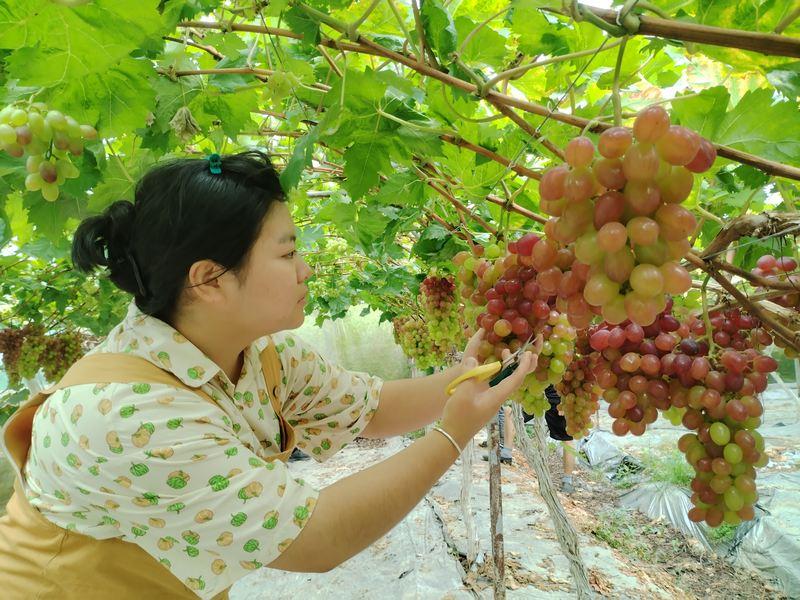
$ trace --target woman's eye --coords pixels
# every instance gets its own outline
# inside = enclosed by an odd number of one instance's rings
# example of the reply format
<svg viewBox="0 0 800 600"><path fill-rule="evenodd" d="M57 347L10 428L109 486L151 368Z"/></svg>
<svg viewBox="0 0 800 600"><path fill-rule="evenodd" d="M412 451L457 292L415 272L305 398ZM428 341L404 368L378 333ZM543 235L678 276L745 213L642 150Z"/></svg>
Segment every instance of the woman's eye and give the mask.
<svg viewBox="0 0 800 600"><path fill-rule="evenodd" d="M285 255L286 258L294 258L296 254L296 251L294 250Z"/></svg>

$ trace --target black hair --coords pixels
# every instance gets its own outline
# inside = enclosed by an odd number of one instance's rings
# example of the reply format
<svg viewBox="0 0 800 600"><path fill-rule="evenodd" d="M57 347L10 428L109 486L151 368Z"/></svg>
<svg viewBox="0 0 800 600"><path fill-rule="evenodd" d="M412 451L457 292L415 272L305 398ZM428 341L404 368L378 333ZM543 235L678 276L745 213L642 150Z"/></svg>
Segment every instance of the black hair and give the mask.
<svg viewBox="0 0 800 600"><path fill-rule="evenodd" d="M89 273L98 266L107 267L111 281L119 288L134 295L137 306L145 313L172 324L180 295L185 286L190 267L196 261L206 259L219 263L224 269L238 273L246 264L249 253L258 236L264 220L275 201L286 201L278 176L268 156L262 152L254 150L221 157L221 174L212 174L208 159L177 159L157 166L146 173L136 185L134 203L122 200L113 203L100 215L87 218L77 227L72 246L72 260L77 269Z"/></svg>

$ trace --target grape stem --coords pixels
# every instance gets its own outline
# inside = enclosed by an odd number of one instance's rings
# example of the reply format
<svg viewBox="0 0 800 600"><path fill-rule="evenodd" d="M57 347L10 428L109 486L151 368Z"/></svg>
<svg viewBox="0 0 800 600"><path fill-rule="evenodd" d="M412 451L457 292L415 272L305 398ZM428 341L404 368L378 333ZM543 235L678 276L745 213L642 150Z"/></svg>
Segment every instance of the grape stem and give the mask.
<svg viewBox="0 0 800 600"><path fill-rule="evenodd" d="M388 3L407 41L411 46L417 56L421 56L421 53L417 44L413 39L394 1L395 0L387 0Z"/></svg>
<svg viewBox="0 0 800 600"><path fill-rule="evenodd" d="M639 26L635 34L652 36L688 42L694 42L758 52L764 54L800 58L800 39L776 34L754 32L710 26L656 17L637 15ZM591 7L577 3L577 6L583 16L594 24L593 16L614 27L618 27L617 22L618 14L616 10ZM541 10L572 17L570 11L562 8L545 8Z"/></svg>
<svg viewBox="0 0 800 600"><path fill-rule="evenodd" d="M615 67L612 94L614 109L614 124L618 127L622 126L622 105L620 91L620 76L622 68L622 64L624 53L628 38L627 36L622 38L618 53Z"/></svg>
<svg viewBox="0 0 800 600"><path fill-rule="evenodd" d="M701 287L701 296L703 311L703 318L706 330L706 338L709 344L709 356L716 356L717 352L717 346L713 339L713 336L708 307L707 294L707 285L711 278L709 273L705 278Z"/></svg>
<svg viewBox="0 0 800 600"><path fill-rule="evenodd" d="M491 89L501 82L510 79L515 79L532 69L549 65L568 61L583 57L597 54L601 51L611 49L618 46L623 43L623 39L621 39L597 48L589 49L532 62L525 65L518 66L499 73L488 80L485 85L486 90Z"/></svg>

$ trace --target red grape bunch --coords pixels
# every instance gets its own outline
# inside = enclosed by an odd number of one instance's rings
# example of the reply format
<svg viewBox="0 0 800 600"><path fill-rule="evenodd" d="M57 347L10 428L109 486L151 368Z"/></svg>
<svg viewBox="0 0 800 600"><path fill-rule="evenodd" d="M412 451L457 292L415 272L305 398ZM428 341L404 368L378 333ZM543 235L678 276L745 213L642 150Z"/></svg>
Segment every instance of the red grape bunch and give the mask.
<svg viewBox="0 0 800 600"><path fill-rule="evenodd" d="M39 102L29 104L21 103L9 105L0 110L0 148L12 157L19 158L28 155L25 165L28 174L25 181L25 186L28 191L40 191L45 200L52 202L58 198L60 192L59 187L65 180L78 177L79 173L78 168L70 161L70 156L79 156L83 153L85 141L97 139L97 132L91 125L78 123L75 119L56 110L49 110L46 104Z"/></svg>
<svg viewBox="0 0 800 600"><path fill-rule="evenodd" d="M716 156L714 146L686 127L670 125L669 115L661 106L651 106L640 112L631 130L623 127L612 127L599 135L596 158L594 145L589 138L581 136L570 141L565 152L567 164L550 168L540 181L541 209L553 217L544 228L547 237L562 244L574 244L575 258L590 267L582 295L589 305L601 308L603 317L608 323L616 324L629 320L641 326L650 325L664 309L664 294L682 294L691 286L691 277L678 261L690 250L689 238L697 224L694 216L680 204L689 197L694 181L693 173L701 173L710 168Z"/></svg>
<svg viewBox="0 0 800 600"><path fill-rule="evenodd" d="M797 261L791 257L776 257L772 255L764 255L759 258L756 267L751 271L755 275L763 277L770 282L789 282L796 287L797 291L788 291L783 295L773 298L772 301L779 305L796 310L800 309L800 273L796 273L798 265ZM784 343L780 337L775 337L775 344L783 349L787 358L794 359L800 356L795 350Z"/></svg>
<svg viewBox="0 0 800 600"><path fill-rule="evenodd" d="M773 299L772 301L780 305L787 307L798 307L800 304L800 274L795 273L799 264L793 257L776 257L772 255L763 255L757 261L757 265L752 271L753 274L764 278L771 282L781 282L788 281L797 286L797 292L788 291L785 295Z"/></svg>
<svg viewBox="0 0 800 600"><path fill-rule="evenodd" d="M643 328L631 322L620 326L602 325L591 331L590 344L597 353L594 374L609 404L609 414L615 418L611 429L618 435L643 433L647 425L655 420L660 409L675 425L680 424L694 432L681 437L679 447L695 470L690 518L716 527L723 521L733 524L753 517L753 504L757 498L755 487L755 468L766 465L763 440L757 431L764 408L757 396L766 389L768 373L777 369L777 362L757 349L771 343L771 338L753 317L737 309L712 312L709 317L712 333L709 342L704 319L692 314L682 323L672 313L669 301L667 309L650 325Z"/></svg>

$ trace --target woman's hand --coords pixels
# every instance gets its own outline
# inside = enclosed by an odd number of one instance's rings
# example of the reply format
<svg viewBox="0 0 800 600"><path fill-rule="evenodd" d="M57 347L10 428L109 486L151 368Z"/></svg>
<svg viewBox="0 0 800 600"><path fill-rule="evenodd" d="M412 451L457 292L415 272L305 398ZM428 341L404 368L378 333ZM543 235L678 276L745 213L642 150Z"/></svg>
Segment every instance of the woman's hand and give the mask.
<svg viewBox="0 0 800 600"><path fill-rule="evenodd" d="M467 367L466 362L470 359L474 359L475 363L470 364L479 364L478 354L478 350L484 338L485 332L484 328L480 328L470 339L467 344L463 353L462 359L454 376L458 376L469 371L472 367ZM528 373L533 372L538 364L538 356L541 351L543 343L543 338L540 333L529 348L534 357ZM503 361L507 360L511 355L510 350L503 350Z"/></svg>
<svg viewBox="0 0 800 600"><path fill-rule="evenodd" d="M519 365L514 373L492 388L485 382L469 379L459 384L445 406L442 418L442 427L463 447L488 421L496 416L500 408L508 397L521 386L526 377L535 367L537 355L527 351L520 356ZM467 370L479 365L474 356L469 356L462 361L462 367Z"/></svg>

